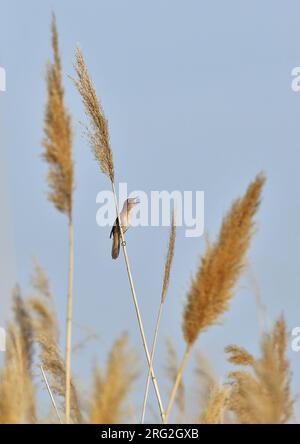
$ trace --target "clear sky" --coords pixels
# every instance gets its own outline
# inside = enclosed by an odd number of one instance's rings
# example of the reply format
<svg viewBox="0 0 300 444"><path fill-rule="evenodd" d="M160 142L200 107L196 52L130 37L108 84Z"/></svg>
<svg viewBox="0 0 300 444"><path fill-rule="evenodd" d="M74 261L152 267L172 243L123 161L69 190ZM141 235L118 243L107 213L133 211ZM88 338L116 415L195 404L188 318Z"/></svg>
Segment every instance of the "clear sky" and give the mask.
<svg viewBox="0 0 300 444"><path fill-rule="evenodd" d="M67 103L72 115L75 135L76 186L75 199L75 262L74 319L100 334L101 342L91 342L87 348L74 356L74 371L83 389L87 390L92 358L97 357L102 363L113 340L124 330L128 331L144 362L123 259L113 262L110 257L109 229L96 226L96 196L99 191L110 188L108 180L98 169L79 125L85 118L81 101L68 75L74 75L74 53L76 42L80 44L109 121L118 181L128 182L129 190L205 190L205 233L215 237L223 216L234 198L242 194L257 172L264 171L268 178L258 219L259 228L249 255L251 270L257 279L270 323L284 310L289 329L300 325L299 293L300 209L299 192L300 94L291 90L291 69L300 65L300 4L296 1L199 1L195 0L57 1L9 0L0 4L0 66L6 67L7 92L0 92L1 138L0 165L1 231L1 321L9 306L9 290L16 280L27 293L32 268L31 259L37 257L48 273L55 294L60 323L64 323L66 309L67 237L66 218L57 212L46 199L46 167L40 160L45 94L45 67L51 53L49 29L52 9L57 15ZM129 253L147 336L151 338L159 302L168 228L134 228L127 235ZM222 326L213 327L198 340L197 347L208 355L217 375L224 379L229 368L223 349L229 343L238 343L257 353L258 323L254 288L247 276L241 282L230 310L224 317ZM205 246L205 238L186 238L183 229L179 229L169 294L162 324L161 337L172 336L180 356L184 349L181 331L182 310L190 280ZM300 353L288 351L293 367L295 393L300 391ZM160 380L164 378L165 345L161 339L155 366ZM141 378L135 398L136 404L140 406L144 382ZM188 385L193 386L192 359L187 372ZM75 327L75 342L83 333Z"/></svg>

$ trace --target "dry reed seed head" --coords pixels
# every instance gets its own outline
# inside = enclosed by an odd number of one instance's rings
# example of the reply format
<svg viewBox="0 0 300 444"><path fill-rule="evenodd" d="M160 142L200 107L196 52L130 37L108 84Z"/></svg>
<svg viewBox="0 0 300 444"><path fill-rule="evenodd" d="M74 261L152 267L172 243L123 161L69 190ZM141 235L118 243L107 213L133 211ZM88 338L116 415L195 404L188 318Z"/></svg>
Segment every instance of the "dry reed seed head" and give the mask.
<svg viewBox="0 0 300 444"><path fill-rule="evenodd" d="M44 270L36 258L33 261L34 271L30 278L30 282L32 287L41 295L47 299L51 300L53 297L50 288L49 280Z"/></svg>
<svg viewBox="0 0 300 444"><path fill-rule="evenodd" d="M89 74L81 49L77 45L75 67L77 78L74 82L81 96L85 109L86 114L89 119L89 125L87 129L89 142L95 157L103 173L107 175L113 184L115 179L114 174L114 169L113 156L110 141L108 125L101 103L97 96L96 91Z"/></svg>
<svg viewBox="0 0 300 444"><path fill-rule="evenodd" d="M41 335L45 334L45 332L57 340L58 340L59 336L58 328L57 326L57 322L54 316L53 312L45 303L45 302L40 300L36 298L30 298L28 302L30 306L32 313L32 324L34 332L35 339Z"/></svg>
<svg viewBox="0 0 300 444"><path fill-rule="evenodd" d="M19 327L11 323L7 325L7 351L5 355L4 365L0 373L0 424L13 424L32 423L36 422L36 407L35 391L33 386L31 377L28 372L27 361L24 355L24 348L23 339L19 331Z"/></svg>
<svg viewBox="0 0 300 444"><path fill-rule="evenodd" d="M91 398L90 423L101 424L113 424L122 423L126 417L128 409L126 405L128 397L134 382L138 376L138 372L136 369L136 355L128 346L128 334L123 334L114 344L109 355L106 369L103 373L97 366L94 370L94 379L93 390Z"/></svg>
<svg viewBox="0 0 300 444"><path fill-rule="evenodd" d="M58 324L53 306L53 296L50 287L49 281L46 274L43 269L37 261L34 262L34 272L31 278L31 283L36 293L35 295L29 298L28 304L30 311L35 341L38 346L39 358L39 364L42 364L49 380L50 387L54 394L60 397L64 400L65 394L65 362L62 356L59 346L59 333ZM72 422L77 423L82 423L82 415L80 409L79 400L75 385L71 379L71 407L72 405L71 416Z"/></svg>
<svg viewBox="0 0 300 444"><path fill-rule="evenodd" d="M48 64L47 73L47 101L44 124L44 132L45 136L43 142L44 152L42 156L45 161L49 164L49 170L47 179L50 190L48 194L48 198L55 206L60 211L65 214L71 219L72 215L72 198L74 186L74 171L72 155L72 144L73 140L70 116L65 106L64 99L64 90L62 84L62 77L61 64L58 43L58 36L55 18L53 15L52 26L52 46L54 57L54 62Z"/></svg>
<svg viewBox="0 0 300 444"><path fill-rule="evenodd" d="M231 355L228 360L232 363L238 365L243 365L247 366L253 364L255 360L253 356L245 349L241 347L239 347L235 345L231 345L226 347L225 352L231 354Z"/></svg>
<svg viewBox="0 0 300 444"><path fill-rule="evenodd" d="M230 393L230 387L221 387L214 386L211 390L210 396L209 396L207 404L204 409L201 416L200 423L203 424L223 424L223 416Z"/></svg>
<svg viewBox="0 0 300 444"><path fill-rule="evenodd" d="M61 397L63 400L65 397L65 363L58 345L56 341L47 334L46 336L41 335L36 338L39 345L40 352L39 356L40 358L40 362L43 366L44 370L49 378L49 384L54 394ZM82 423L82 416L76 388L72 379L71 382L71 418L73 423Z"/></svg>
<svg viewBox="0 0 300 444"><path fill-rule="evenodd" d="M164 302L166 297L169 284L171 268L172 266L175 248L176 234L176 226L175 215L173 211L172 215L171 226L169 237L169 239L168 250L166 258L164 274L163 285L161 299L162 303Z"/></svg>
<svg viewBox="0 0 300 444"><path fill-rule="evenodd" d="M252 372L232 372L229 376L233 383L233 387L231 401L231 408L241 423L262 423L281 424L286 423L292 418L294 401L291 394L290 380L291 378L289 362L286 357L287 335L284 319L280 318L276 323L271 333L264 334L261 347L262 353L261 357L248 364Z"/></svg>
<svg viewBox="0 0 300 444"><path fill-rule="evenodd" d="M261 411L265 405L264 393L260 393L261 387L259 383L250 372L242 371L236 371L229 374L229 378L232 385L232 389L228 407L235 415L237 422L245 424L260 423L265 415L261 416ZM264 401L261 405L258 404L258 398L259 402Z"/></svg>
<svg viewBox="0 0 300 444"><path fill-rule="evenodd" d="M259 206L261 193L265 179L263 175L258 175L254 181L250 184L244 196L234 202L229 212L223 221L217 242L208 245L192 283L188 295L183 317L183 333L187 344L192 345L200 333L216 322L219 316L227 310L229 303L233 296L233 290L244 267L244 261L253 233L254 225L253 218Z"/></svg>
<svg viewBox="0 0 300 444"><path fill-rule="evenodd" d="M36 259L34 262L34 272L31 278L31 284L36 293L28 299L28 305L30 308L31 319L35 337L44 336L48 336L58 343L59 339L59 329L54 308L54 302L48 278L45 272Z"/></svg>
<svg viewBox="0 0 300 444"><path fill-rule="evenodd" d="M26 364L26 368L29 373L32 367L33 359L33 327L31 318L29 312L28 308L25 303L21 296L20 288L17 286L14 291L13 296L13 309L15 317L16 326L17 326L20 337L20 341L22 346L22 353L23 359Z"/></svg>

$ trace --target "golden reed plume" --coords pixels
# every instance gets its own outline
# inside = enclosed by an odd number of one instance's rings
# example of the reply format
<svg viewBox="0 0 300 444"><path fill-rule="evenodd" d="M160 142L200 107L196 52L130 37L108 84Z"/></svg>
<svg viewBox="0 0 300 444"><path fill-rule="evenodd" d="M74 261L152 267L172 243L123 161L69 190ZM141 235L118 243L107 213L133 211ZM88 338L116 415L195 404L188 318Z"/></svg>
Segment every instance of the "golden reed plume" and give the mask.
<svg viewBox="0 0 300 444"><path fill-rule="evenodd" d="M223 418L224 412L228 399L230 395L230 387L222 387L214 386L211 390L211 392L208 398L207 404L204 409L201 416L200 420L200 424L221 424L224 422Z"/></svg>
<svg viewBox="0 0 300 444"><path fill-rule="evenodd" d="M52 21L52 45L54 62L48 64L47 79L47 83L48 97L45 118L44 130L45 136L43 143L45 150L43 158L49 165L48 182L51 190L48 196L49 200L54 204L57 209L68 216L69 228L69 262L66 331L66 405L66 421L68 424L70 418L71 374L71 352L72 330L73 292L73 282L74 242L72 209L74 182L74 170L72 154L72 133L70 116L65 106L64 99L64 90L62 84L62 73L61 62L58 43L58 35L55 17L53 14Z"/></svg>
<svg viewBox="0 0 300 444"><path fill-rule="evenodd" d="M64 90L62 84L62 71L58 43L58 36L55 18L53 15L52 26L52 46L54 58L54 62L48 64L47 75L47 92L48 96L45 116L44 129L45 136L43 143L45 150L43 154L43 159L49 164L48 183L51 190L48 195L50 201L54 204L57 209L65 214L70 218L72 213L72 197L74 185L74 176L72 154L72 133L70 116L65 106L64 99Z"/></svg>
<svg viewBox="0 0 300 444"><path fill-rule="evenodd" d="M292 419L294 401L291 394L290 380L291 378L289 362L286 357L286 351L288 339L284 318L282 316L276 323L272 332L263 334L261 347L262 351L261 357L256 359L249 353L245 350L236 346L231 346L227 347L226 351L231 354L229 361L237 365L247 366L247 370L231 372L229 376L232 387L232 391L230 399L230 408L234 413L240 423L249 424L283 424L288 422Z"/></svg>
<svg viewBox="0 0 300 444"><path fill-rule="evenodd" d="M35 414L36 405L35 392L30 374L28 373L27 362L27 356L24 356L24 344L21 334L16 325L9 324L7 328L7 350L5 356L5 360L3 368L0 373L0 424L13 424L36 423L36 412Z"/></svg>
<svg viewBox="0 0 300 444"><path fill-rule="evenodd" d="M30 310L31 321L34 333L34 340L38 346L39 362L49 377L49 384L54 394L65 400L66 392L65 388L66 370L66 365L61 353L59 345L59 330L54 308L53 296L50 287L48 279L43 269L38 262L35 262L35 269L31 281L34 290L34 294L30 296L28 303ZM71 377L70 384L70 418L73 423L81 423L82 419L76 390Z"/></svg>
<svg viewBox="0 0 300 444"><path fill-rule="evenodd" d="M28 309L21 295L19 287L16 287L13 296L13 309L15 317L15 322L8 323L7 328L7 336L4 366L0 373L0 424L7 424L36 423L36 395L33 383L32 369L33 359L33 327Z"/></svg>
<svg viewBox="0 0 300 444"><path fill-rule="evenodd" d="M105 374L103 374L99 368L95 368L94 375L94 383L92 395L90 414L90 418L89 422L93 424L122 424L128 415L128 407L126 404L127 397L132 388L132 386L138 375L136 368L136 358L135 354L128 346L128 334L123 334L114 344L110 353Z"/></svg>
<svg viewBox="0 0 300 444"><path fill-rule="evenodd" d="M187 363L193 345L200 333L216 322L219 317L228 309L229 303L233 296L233 291L245 265L245 258L254 230L254 223L253 218L256 213L260 203L261 192L265 181L264 175L260 174L249 186L244 196L234 202L228 214L223 221L219 236L216 242L208 245L188 294L183 316L183 333L186 344L186 351L173 388L166 413L166 419L168 419L184 369Z"/></svg>
<svg viewBox="0 0 300 444"><path fill-rule="evenodd" d="M95 158L98 162L102 172L108 176L113 183L114 181L114 169L112 149L111 149L109 136L108 123L101 104L97 96L95 89L88 72L83 55L79 47L77 47L76 54L76 61L75 68L78 78L74 80L74 82L81 96L90 125L87 130L89 139Z"/></svg>
<svg viewBox="0 0 300 444"><path fill-rule="evenodd" d="M244 197L235 201L230 211L223 221L218 240L213 244L208 246L192 284L188 296L183 318L183 331L186 342L190 345L194 343L200 332L216 322L219 316L228 309L228 305L233 296L233 291L239 277L244 268L245 255L248 249L254 230L253 218L259 206L261 191L265 180L262 175L258 175L256 179L250 185Z"/></svg>
<svg viewBox="0 0 300 444"><path fill-rule="evenodd" d="M176 234L176 224L175 215L173 211L172 216L171 223L171 227L169 235L169 240L168 249L166 257L164 272L163 284L161 298L162 304L165 301L169 285L170 277L171 270L173 261L175 248Z"/></svg>
<svg viewBox="0 0 300 444"><path fill-rule="evenodd" d="M112 151L110 143L108 124L101 103L97 96L96 91L89 75L87 67L82 53L79 47L77 47L75 69L77 74L77 78L74 82L81 96L90 125L87 129L88 138L95 157L103 173L110 178L113 194L116 212L117 220L121 221L118 201L115 186L115 176ZM127 251L122 224L119 224L121 241L131 291L140 331L141 337L153 383L161 415L162 420L164 423L164 409L161 398L157 381L152 364L141 315L137 298Z"/></svg>

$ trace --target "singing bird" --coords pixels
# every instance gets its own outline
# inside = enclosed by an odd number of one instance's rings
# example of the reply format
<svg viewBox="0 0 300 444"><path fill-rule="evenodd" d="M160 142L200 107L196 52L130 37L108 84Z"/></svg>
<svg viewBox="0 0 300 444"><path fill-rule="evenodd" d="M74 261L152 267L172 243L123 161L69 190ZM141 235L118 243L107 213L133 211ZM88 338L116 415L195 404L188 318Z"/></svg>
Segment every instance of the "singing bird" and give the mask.
<svg viewBox="0 0 300 444"><path fill-rule="evenodd" d="M124 203L122 210L120 213L120 217L123 234L127 231L130 226L132 214L132 210L139 202L138 198L128 198ZM113 235L112 250L111 254L113 259L117 259L119 255L121 239L121 235L120 231L118 217L114 224L110 233L110 239Z"/></svg>

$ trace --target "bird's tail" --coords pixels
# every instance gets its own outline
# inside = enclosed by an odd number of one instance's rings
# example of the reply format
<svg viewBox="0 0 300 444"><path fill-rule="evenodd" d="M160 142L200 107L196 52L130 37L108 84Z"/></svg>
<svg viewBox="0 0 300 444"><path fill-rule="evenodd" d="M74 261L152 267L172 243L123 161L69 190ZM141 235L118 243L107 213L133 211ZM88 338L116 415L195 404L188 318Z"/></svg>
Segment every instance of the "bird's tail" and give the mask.
<svg viewBox="0 0 300 444"><path fill-rule="evenodd" d="M112 257L113 259L117 259L119 255L120 247L120 235L118 232L118 230L114 230L113 235L112 252Z"/></svg>

